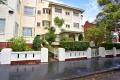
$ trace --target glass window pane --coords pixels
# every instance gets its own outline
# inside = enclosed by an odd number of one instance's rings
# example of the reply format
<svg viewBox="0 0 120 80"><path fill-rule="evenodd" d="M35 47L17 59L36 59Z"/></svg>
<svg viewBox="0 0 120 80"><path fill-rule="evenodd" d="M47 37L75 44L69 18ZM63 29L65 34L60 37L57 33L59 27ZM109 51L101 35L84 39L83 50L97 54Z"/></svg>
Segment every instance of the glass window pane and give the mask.
<svg viewBox="0 0 120 80"><path fill-rule="evenodd" d="M34 13L34 8L30 7L24 7L24 14L27 15L33 15Z"/></svg>
<svg viewBox="0 0 120 80"><path fill-rule="evenodd" d="M23 28L23 36L32 36L32 28L28 28L27 27Z"/></svg>
<svg viewBox="0 0 120 80"><path fill-rule="evenodd" d="M5 19L0 19L0 33L2 33L3 35L5 28Z"/></svg>

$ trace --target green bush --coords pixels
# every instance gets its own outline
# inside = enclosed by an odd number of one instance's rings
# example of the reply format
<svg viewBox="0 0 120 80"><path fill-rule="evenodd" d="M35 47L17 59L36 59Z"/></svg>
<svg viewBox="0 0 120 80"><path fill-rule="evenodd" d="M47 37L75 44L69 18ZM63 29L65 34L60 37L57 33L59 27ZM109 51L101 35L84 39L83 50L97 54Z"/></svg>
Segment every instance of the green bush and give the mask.
<svg viewBox="0 0 120 80"><path fill-rule="evenodd" d="M114 43L114 47L116 47L116 49L120 49L120 43Z"/></svg>
<svg viewBox="0 0 120 80"><path fill-rule="evenodd" d="M103 43L98 46L100 47L104 47L106 49L104 50L109 50L113 49L114 45L113 43Z"/></svg>
<svg viewBox="0 0 120 80"><path fill-rule="evenodd" d="M45 34L45 40L50 44L55 41L56 36L55 31L53 27L52 27L48 29L48 33Z"/></svg>
<svg viewBox="0 0 120 80"><path fill-rule="evenodd" d="M106 50L110 50L114 48L112 47L116 47L116 49L120 49L120 43L103 43L98 46L100 47L105 47Z"/></svg>
<svg viewBox="0 0 120 80"><path fill-rule="evenodd" d="M3 48L0 48L0 53L2 49Z"/></svg>
<svg viewBox="0 0 120 80"><path fill-rule="evenodd" d="M74 39L69 37L63 36L60 38L61 43L62 42L70 42L74 41Z"/></svg>
<svg viewBox="0 0 120 80"><path fill-rule="evenodd" d="M23 37L15 37L11 39L10 40L10 46L13 50L14 51L26 51L27 47L28 47Z"/></svg>
<svg viewBox="0 0 120 80"><path fill-rule="evenodd" d="M89 42L60 42L60 47L65 48L65 50L76 51L82 51L87 50L90 45L89 46Z"/></svg>
<svg viewBox="0 0 120 80"><path fill-rule="evenodd" d="M33 43L33 49L36 50L40 50L41 48L42 40L41 40L39 35L38 35L34 38Z"/></svg>

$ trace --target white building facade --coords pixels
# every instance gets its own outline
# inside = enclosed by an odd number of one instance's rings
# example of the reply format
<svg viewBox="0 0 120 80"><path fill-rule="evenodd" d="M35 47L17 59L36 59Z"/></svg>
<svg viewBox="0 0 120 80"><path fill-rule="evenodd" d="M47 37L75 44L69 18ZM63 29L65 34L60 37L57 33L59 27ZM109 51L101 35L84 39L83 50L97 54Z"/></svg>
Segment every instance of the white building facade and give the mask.
<svg viewBox="0 0 120 80"><path fill-rule="evenodd" d="M6 5L0 4L0 47L4 47L8 46L8 40L16 36L23 36L25 39L27 43L32 44L33 40L36 35L43 35L47 33L49 27L55 27L56 31L57 37L56 41L59 41L59 38L61 34L65 34L67 38L68 37L73 37L75 41L79 41L79 35L83 34L84 30L82 26L82 21L83 15L84 10L74 7L72 7L68 5L56 3L44 0L7 0ZM54 22L55 17L58 17L63 19L64 21L64 25L60 28L57 27Z"/></svg>

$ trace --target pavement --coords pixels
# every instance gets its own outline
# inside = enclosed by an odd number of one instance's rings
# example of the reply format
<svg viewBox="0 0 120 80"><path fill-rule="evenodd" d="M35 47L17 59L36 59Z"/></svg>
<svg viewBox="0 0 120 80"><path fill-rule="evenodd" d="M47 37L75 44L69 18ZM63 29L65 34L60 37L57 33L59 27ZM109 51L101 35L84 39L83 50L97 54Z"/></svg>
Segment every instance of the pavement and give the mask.
<svg viewBox="0 0 120 80"><path fill-rule="evenodd" d="M0 65L0 80L67 80L74 79L76 77L80 77L104 71L120 68L120 59L119 57L117 58L100 58L85 60L76 61L62 62L45 63L42 63L38 65Z"/></svg>

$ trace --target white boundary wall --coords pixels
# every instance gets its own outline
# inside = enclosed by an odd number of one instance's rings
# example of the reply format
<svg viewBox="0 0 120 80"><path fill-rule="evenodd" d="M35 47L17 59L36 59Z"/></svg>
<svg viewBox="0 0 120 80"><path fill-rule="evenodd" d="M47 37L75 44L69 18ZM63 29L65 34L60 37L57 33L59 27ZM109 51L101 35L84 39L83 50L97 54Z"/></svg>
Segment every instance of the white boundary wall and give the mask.
<svg viewBox="0 0 120 80"><path fill-rule="evenodd" d="M41 51L34 51L20 52L12 52L12 49L10 48L7 48L3 49L0 53L0 64L11 64L11 61L16 61L29 60L40 60L42 62L48 62L48 49L46 48L41 48Z"/></svg>
<svg viewBox="0 0 120 80"><path fill-rule="evenodd" d="M85 51L65 51L65 49L63 48L59 48L58 51L58 60L61 61L65 61L65 59L70 59L81 58L86 57L87 58L91 58L92 57L91 54L91 48L89 48Z"/></svg>
<svg viewBox="0 0 120 80"><path fill-rule="evenodd" d="M106 57L107 55L111 55L115 56L119 54L120 54L120 49L116 49L115 47L111 50L105 50L105 48L103 47L99 47L99 56L102 57Z"/></svg>

